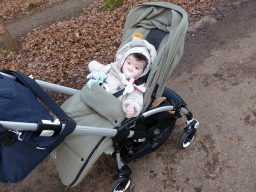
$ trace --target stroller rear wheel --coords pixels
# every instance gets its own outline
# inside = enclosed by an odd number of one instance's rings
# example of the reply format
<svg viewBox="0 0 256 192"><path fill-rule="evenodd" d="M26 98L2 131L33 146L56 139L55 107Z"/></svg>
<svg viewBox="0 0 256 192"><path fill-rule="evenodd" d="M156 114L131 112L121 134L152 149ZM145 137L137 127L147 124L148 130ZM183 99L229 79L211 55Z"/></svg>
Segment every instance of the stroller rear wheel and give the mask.
<svg viewBox="0 0 256 192"><path fill-rule="evenodd" d="M129 178L128 182L126 179L125 181L120 183L118 180L115 180L113 184L111 186L110 192L123 192L127 190L130 185L131 182Z"/></svg>
<svg viewBox="0 0 256 192"><path fill-rule="evenodd" d="M195 134L190 134L186 132L184 132L180 139L180 143L181 147L186 148L190 145L194 138Z"/></svg>

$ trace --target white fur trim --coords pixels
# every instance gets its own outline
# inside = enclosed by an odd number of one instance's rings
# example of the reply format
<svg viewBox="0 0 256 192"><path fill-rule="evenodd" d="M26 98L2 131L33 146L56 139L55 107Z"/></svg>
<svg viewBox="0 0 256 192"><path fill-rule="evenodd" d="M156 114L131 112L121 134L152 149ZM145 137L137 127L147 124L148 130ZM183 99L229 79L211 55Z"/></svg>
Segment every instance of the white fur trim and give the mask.
<svg viewBox="0 0 256 192"><path fill-rule="evenodd" d="M148 73L157 55L157 53L155 47L151 44L145 40L141 40L140 38L136 37L134 37L131 41L126 44L121 48L118 51L116 55L116 60L119 64L119 66L117 67L121 69L124 61L128 55L135 52L133 48L138 48L140 49L135 49L140 53L141 53L147 57L148 59L149 57L147 67L144 71L142 75L139 77L143 76Z"/></svg>
<svg viewBox="0 0 256 192"><path fill-rule="evenodd" d="M150 64L151 62L150 55L147 49L148 48L142 47L134 47L132 48L126 52L121 62L122 64L122 66L125 60L130 54L135 53L139 53L143 55L147 58L148 63L146 64Z"/></svg>

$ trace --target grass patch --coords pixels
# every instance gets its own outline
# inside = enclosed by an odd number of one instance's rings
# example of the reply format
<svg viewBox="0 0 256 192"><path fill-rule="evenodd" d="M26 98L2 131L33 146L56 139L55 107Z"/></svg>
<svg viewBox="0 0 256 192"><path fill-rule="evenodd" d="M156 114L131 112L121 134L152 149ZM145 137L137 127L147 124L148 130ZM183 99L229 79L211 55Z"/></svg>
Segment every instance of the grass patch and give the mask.
<svg viewBox="0 0 256 192"><path fill-rule="evenodd" d="M0 53L3 53L1 52L6 53L10 53L12 51L7 48L4 49L0 49Z"/></svg>
<svg viewBox="0 0 256 192"><path fill-rule="evenodd" d="M109 10L110 11L116 8L122 4L123 2L123 0L107 0L103 6L102 5L101 11Z"/></svg>

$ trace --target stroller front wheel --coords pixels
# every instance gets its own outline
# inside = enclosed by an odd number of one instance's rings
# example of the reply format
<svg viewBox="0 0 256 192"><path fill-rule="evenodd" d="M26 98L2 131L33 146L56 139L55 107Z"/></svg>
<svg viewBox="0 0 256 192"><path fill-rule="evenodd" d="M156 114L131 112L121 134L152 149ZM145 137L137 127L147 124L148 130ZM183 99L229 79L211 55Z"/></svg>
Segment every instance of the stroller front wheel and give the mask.
<svg viewBox="0 0 256 192"><path fill-rule="evenodd" d="M127 181L121 182L121 183L117 180L115 180L113 184L111 186L110 192L123 192L127 190L131 183L131 180L130 179Z"/></svg>
<svg viewBox="0 0 256 192"><path fill-rule="evenodd" d="M111 186L110 192L124 192L129 188L131 181L129 178L128 182L126 179L124 182L120 182L117 180L114 181L114 182Z"/></svg>
<svg viewBox="0 0 256 192"><path fill-rule="evenodd" d="M184 133L183 134L180 139L180 144L182 148L186 148L190 145L194 138L195 134L190 134L186 132Z"/></svg>

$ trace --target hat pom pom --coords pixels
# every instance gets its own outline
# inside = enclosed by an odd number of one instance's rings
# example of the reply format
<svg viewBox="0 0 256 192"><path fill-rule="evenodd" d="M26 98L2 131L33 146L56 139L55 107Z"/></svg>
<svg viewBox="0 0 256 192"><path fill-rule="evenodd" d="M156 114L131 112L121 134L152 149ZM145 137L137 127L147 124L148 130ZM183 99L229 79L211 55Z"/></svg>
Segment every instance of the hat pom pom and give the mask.
<svg viewBox="0 0 256 192"><path fill-rule="evenodd" d="M132 39L135 37L137 37L141 39L142 40L143 39L143 35L140 33L135 33L134 35L133 33Z"/></svg>

